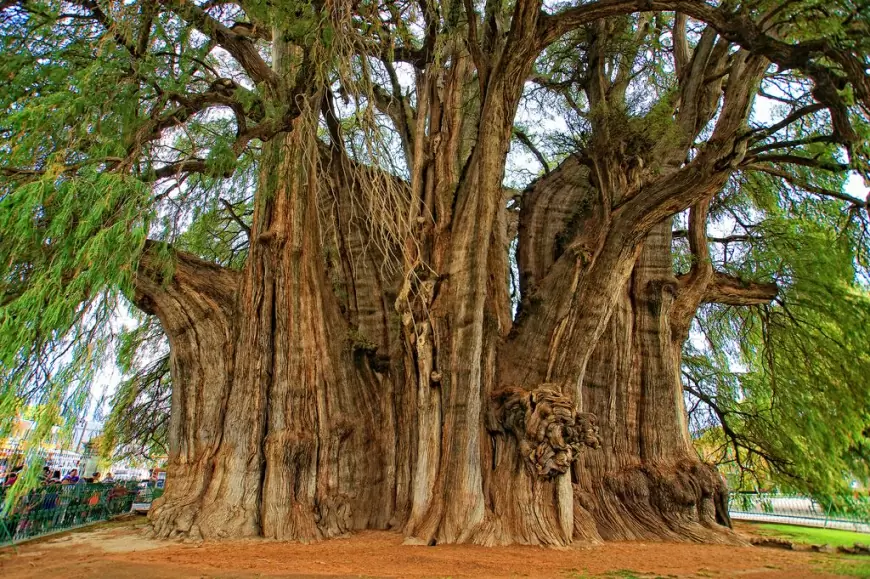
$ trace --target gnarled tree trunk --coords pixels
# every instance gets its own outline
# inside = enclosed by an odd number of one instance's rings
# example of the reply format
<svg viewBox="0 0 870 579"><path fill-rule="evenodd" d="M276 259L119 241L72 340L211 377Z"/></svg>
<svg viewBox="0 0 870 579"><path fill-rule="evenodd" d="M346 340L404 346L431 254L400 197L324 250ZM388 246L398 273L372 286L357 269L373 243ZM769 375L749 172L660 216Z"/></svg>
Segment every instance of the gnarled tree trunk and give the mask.
<svg viewBox="0 0 870 579"><path fill-rule="evenodd" d="M317 115L309 109L264 145L248 258L242 272L227 272L180 255L173 278L161 280L147 252L137 282L136 303L159 316L171 343L174 396L168 491L149 516L158 535L214 538L251 536L310 541L368 528L400 528L412 542L555 545L632 538L731 541L722 479L694 455L689 444L680 378L680 350L695 310L704 299L721 299L729 282L706 269L704 232L694 225L696 265L686 278L675 278L671 255L671 215L690 207L700 215L742 157L737 142L766 60L740 52L731 56L707 33L689 64L714 72L731 58L726 96L710 143L689 162L684 161L694 136L713 116L722 81L682 87L676 144L632 158L604 114L619 91L604 72L601 22L591 26L589 98L600 113L592 146L528 188L522 197L517 239L522 301L517 320L512 319L509 292L508 220L502 183L515 110L536 54L541 7L535 2L518 2L507 37L491 30L489 57L454 46L447 65L420 74L414 130L405 123L410 183L358 169L343 152L341 130L325 103L331 150L317 140ZM365 202L378 179L394 180L391 206L373 207ZM309 98L319 103L323 95L314 87Z"/></svg>
<svg viewBox="0 0 870 579"><path fill-rule="evenodd" d="M260 178L263 202L255 211L250 257L242 273L220 272L222 285L213 289L214 268L182 257L171 282L165 287L140 271L136 302L159 316L170 341L174 390L169 489L150 515L157 534L211 537L263 536L280 539L310 540L338 536L357 529L387 527L401 503L396 488L408 484L408 475L397 471L397 452L410 444L396 433L398 422L407 433L409 417L397 417L395 400L407 396L395 391L391 370L401 373L401 364L377 368L378 356L390 360L390 329L397 330L381 288L364 285L389 283L378 278L379 269L363 261L372 257L361 250L360 230L350 220L350 198L335 199L338 227L327 247L321 235L316 167L319 155L297 132L280 135L266 145ZM327 265L363 268L355 278L338 271L337 276L356 283L344 304L327 279ZM347 263L327 263L325 247L336 249ZM347 197L351 188L330 190Z"/></svg>
<svg viewBox="0 0 870 579"><path fill-rule="evenodd" d="M361 184L350 177L341 155L328 154L320 171L330 171L329 187L320 187L306 177L319 169L292 133L269 143L260 183L270 191L255 217L250 258L244 272L232 272L180 255L171 282L161 284L156 268L141 268L136 302L160 317L171 343L174 395L169 486L150 516L158 535L208 537L260 536L310 541L368 528L401 528L416 541L563 545L607 539L657 538L728 541L723 482L714 471L699 462L689 445L678 369L684 329L676 329L675 303L691 292L696 308L708 291L673 276L670 249L670 220L663 221L613 270L629 272L611 296L613 304L585 361L582 351L565 352L590 321L571 318L582 309L582 278L594 271L582 246L601 238L602 217L586 169L573 158L525 192L527 207L558 205L565 195L588 197L583 213L550 211L542 221L530 209L519 222L524 303L517 324L508 335L499 329L491 303L482 309L487 329L480 344L481 387L459 402L452 387L462 381L444 369L457 361L442 358L457 341L450 311L454 280L415 281L429 293L428 326L416 324L410 311L401 316L404 292L382 266L392 259L367 241L369 222L354 215ZM505 274L505 260L488 260L487 275L495 279ZM503 232L486 251L508 254ZM463 409L451 419L444 407ZM715 286L712 276L703 276L705 287Z"/></svg>

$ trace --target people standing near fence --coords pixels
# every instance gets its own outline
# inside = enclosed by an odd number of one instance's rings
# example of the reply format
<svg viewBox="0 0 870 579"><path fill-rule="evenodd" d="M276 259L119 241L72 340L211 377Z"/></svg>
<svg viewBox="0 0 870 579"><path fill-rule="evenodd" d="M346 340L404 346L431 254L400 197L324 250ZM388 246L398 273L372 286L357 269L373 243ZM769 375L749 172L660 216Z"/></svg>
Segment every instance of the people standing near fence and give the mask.
<svg viewBox="0 0 870 579"><path fill-rule="evenodd" d="M75 484L79 482L80 478L78 475L78 469L73 469L61 480L61 484Z"/></svg>
<svg viewBox="0 0 870 579"><path fill-rule="evenodd" d="M10 474L4 482L4 486L11 486L15 483L24 467L21 465L14 468Z"/></svg>

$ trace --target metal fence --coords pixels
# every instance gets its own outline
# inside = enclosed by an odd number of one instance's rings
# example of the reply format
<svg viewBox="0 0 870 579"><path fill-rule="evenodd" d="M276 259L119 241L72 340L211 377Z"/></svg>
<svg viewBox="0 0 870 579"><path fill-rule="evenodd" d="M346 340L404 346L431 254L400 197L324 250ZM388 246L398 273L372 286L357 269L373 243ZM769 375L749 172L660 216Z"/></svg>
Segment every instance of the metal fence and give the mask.
<svg viewBox="0 0 870 579"><path fill-rule="evenodd" d="M108 519L113 516L129 512L139 490L137 481L112 484L93 484L53 485L35 489L20 497L0 521L0 546L18 542L35 537ZM2 493L0 497L0 501L6 500Z"/></svg>
<svg viewBox="0 0 870 579"><path fill-rule="evenodd" d="M740 493L736 492L731 494L729 506L730 516L734 519L789 524L846 530L870 533L870 501L865 497L835 501L821 501L805 496L770 493Z"/></svg>

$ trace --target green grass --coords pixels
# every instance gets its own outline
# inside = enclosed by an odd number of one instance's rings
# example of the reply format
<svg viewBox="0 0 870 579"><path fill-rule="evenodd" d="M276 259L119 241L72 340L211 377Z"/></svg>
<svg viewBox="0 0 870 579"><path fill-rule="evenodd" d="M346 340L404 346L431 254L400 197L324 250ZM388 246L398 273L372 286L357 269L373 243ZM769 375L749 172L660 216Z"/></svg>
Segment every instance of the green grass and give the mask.
<svg viewBox="0 0 870 579"><path fill-rule="evenodd" d="M760 535L777 537L798 543L811 544L828 544L834 547L843 546L851 546L857 543L870 544L870 534L839 530L817 528L780 524L754 524L755 530Z"/></svg>
<svg viewBox="0 0 870 579"><path fill-rule="evenodd" d="M819 568L822 571L848 577L857 577L865 579L870 578L870 563L865 556L839 556Z"/></svg>

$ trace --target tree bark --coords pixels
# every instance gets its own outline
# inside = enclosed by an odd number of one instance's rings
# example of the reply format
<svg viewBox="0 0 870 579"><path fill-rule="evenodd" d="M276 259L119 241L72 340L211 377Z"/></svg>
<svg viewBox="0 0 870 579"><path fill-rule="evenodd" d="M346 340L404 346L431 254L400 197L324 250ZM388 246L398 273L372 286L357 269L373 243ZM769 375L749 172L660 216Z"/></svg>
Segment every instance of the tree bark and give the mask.
<svg viewBox="0 0 870 579"><path fill-rule="evenodd" d="M167 286L141 275L137 289L138 303L158 315L170 340L174 384L172 454L167 497L150 513L154 529L160 536L225 537L254 536L305 541L337 536L362 528L387 528L396 511L397 451L409 443L396 441L396 409L389 367L377 367L378 356L390 356L388 309L380 290L364 285L379 283L373 268L355 277L354 302L342 304L328 282L318 215L317 154L301 137L301 130L279 136L266 145L260 178L263 201L255 210L250 257L244 271L237 273L198 263L200 271L192 271L190 258L180 255L176 274ZM333 232L332 250L343 255L345 263L372 258L362 250L357 225L346 224L342 232ZM232 280L232 288L207 301L214 290L209 287L216 276ZM338 211L346 215L350 200L341 198ZM410 418L405 415L402 427L408 432Z"/></svg>
<svg viewBox="0 0 870 579"><path fill-rule="evenodd" d="M141 310L159 316L170 345L170 363L173 384L168 442L170 451L168 468L172 482L162 497L154 503L151 514L155 532L163 536L175 536L189 532L194 524L205 493L211 483L214 472L214 459L222 438L228 394L232 379L235 354L234 331L234 302L240 281L238 273L223 269L188 255L178 255L170 281L166 280L159 254L161 248L154 244L148 244L137 274L134 301Z"/></svg>
<svg viewBox="0 0 870 579"><path fill-rule="evenodd" d="M543 382L556 382L575 403L578 412L594 415L599 431L600 449L580 453L573 467L573 493L576 498L574 538L616 540L667 538L677 540L736 541L723 527L728 525L724 484L714 469L700 462L689 442L680 376L680 354L689 329L675 331L674 301L693 316L701 298L689 307L688 288L680 285L673 272L669 219L654 226L634 251L628 246L618 258L606 261L607 272L595 274L612 226L599 191L590 180L590 170L576 158L570 158L524 193L519 229L521 247L518 257L523 299L519 322L500 359L502 380L527 389ZM597 340L575 334L589 332L590 324L603 319L604 328ZM586 289L595 275L608 282L597 296ZM712 274L694 290L702 297ZM604 298L613 301L609 313L602 313ZM585 361L585 350L591 342L591 352Z"/></svg>
<svg viewBox="0 0 870 579"><path fill-rule="evenodd" d="M388 248L369 243L372 224L355 209L363 186L342 154L309 150L298 131L267 143L260 181L262 204L255 209L250 259L242 272L227 271L180 253L170 282L160 279L158 261L150 250L138 278L136 303L159 316L170 339L174 380L172 453L168 491L151 512L152 527L159 536L224 537L251 536L310 541L368 528L401 528L415 542L564 545L608 539L658 538L715 541L734 540L719 523L727 523L721 479L695 457L688 442L679 372L683 333L674 312L691 292L696 304L732 286L705 274L702 288L673 276L670 249L670 219L660 223L612 269L628 272L625 282L616 277L612 306L585 362L562 354L585 323L571 318L583 309L583 278L595 269L597 247L607 241L608 213L583 164L573 157L525 192L520 226L523 305L516 327L498 311L507 296L490 289L482 298L476 388L461 396L454 386L463 382L457 348L466 338L456 330L455 300L464 294L455 274L413 282L428 311L422 324L400 305L410 300L400 281L398 263ZM507 246L504 207L496 205L492 236L481 265L490 288L506 288Z"/></svg>

